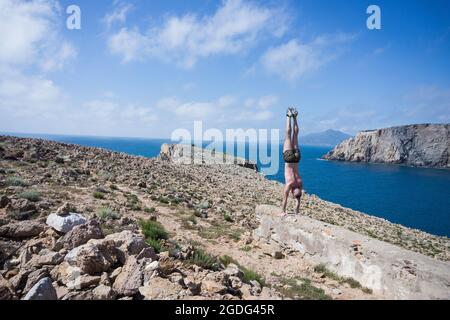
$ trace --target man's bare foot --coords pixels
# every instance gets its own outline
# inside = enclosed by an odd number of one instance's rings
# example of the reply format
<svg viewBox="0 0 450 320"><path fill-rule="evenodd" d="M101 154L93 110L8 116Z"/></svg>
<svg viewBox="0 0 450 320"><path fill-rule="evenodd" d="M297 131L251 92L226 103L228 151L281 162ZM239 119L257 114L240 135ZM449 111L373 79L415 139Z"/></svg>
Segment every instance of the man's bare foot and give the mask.
<svg viewBox="0 0 450 320"><path fill-rule="evenodd" d="M283 218L287 216L287 213L285 212L280 212L282 213L278 213L277 216L281 218Z"/></svg>
<svg viewBox="0 0 450 320"><path fill-rule="evenodd" d="M288 116L289 118L293 116L292 109L293 108L288 108L286 114L287 118Z"/></svg>
<svg viewBox="0 0 450 320"><path fill-rule="evenodd" d="M296 117L297 119L298 113L297 109L293 108L292 109L292 115L295 119Z"/></svg>

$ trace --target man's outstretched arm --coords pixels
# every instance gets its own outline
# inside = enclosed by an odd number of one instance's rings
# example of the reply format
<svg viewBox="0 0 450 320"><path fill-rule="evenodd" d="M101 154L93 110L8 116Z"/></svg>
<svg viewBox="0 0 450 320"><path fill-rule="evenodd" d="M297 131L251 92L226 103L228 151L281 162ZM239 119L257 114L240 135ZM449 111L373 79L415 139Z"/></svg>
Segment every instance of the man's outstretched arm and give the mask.
<svg viewBox="0 0 450 320"><path fill-rule="evenodd" d="M288 200L290 189L291 191L292 184L286 184L284 188L283 200L282 205L282 212L285 213L286 213L287 202Z"/></svg>

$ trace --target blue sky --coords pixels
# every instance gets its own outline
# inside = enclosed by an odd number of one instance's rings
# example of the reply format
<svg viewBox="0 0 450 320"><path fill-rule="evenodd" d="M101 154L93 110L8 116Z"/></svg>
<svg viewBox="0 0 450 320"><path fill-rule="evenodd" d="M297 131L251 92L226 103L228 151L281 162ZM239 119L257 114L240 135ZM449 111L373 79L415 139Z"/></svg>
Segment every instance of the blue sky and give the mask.
<svg viewBox="0 0 450 320"><path fill-rule="evenodd" d="M287 1L124 1L52 1L0 0L0 131L13 132L150 137L169 137L172 131L178 128L192 129L194 120L203 120L205 128L283 128L285 108L290 105L299 107L303 134L334 128L353 134L360 130L396 125L427 122L450 123L450 3L446 1L365 1L359 0ZM382 30L370 30L366 28L367 6L375 4L381 8ZM81 30L66 29L66 8L73 3L81 8Z"/></svg>

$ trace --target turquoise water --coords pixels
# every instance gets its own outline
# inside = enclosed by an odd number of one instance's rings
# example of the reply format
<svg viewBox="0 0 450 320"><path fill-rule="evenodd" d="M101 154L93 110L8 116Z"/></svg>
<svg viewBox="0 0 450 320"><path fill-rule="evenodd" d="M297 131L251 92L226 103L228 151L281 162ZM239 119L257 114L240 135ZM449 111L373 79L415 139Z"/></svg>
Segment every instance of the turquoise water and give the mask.
<svg viewBox="0 0 450 320"><path fill-rule="evenodd" d="M351 163L318 160L331 148L304 146L302 150L302 159L300 165L300 170L304 183L304 188L309 193L316 194L321 198L338 204L376 216L384 218L390 221L438 235L450 236L450 170L415 168L391 165ZM153 157L158 155L162 143L170 141L160 139L108 138L40 135L40 137L58 141L102 148L149 157ZM267 177L284 183L284 167L281 161L280 171L275 175ZM37 137L32 135L25 136Z"/></svg>

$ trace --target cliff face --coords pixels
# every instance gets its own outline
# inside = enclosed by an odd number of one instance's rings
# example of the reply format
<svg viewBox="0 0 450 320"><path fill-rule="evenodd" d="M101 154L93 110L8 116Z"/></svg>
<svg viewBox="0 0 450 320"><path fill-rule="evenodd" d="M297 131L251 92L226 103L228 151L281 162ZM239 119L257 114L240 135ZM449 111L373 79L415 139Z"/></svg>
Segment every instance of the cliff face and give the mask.
<svg viewBox="0 0 450 320"><path fill-rule="evenodd" d="M411 166L422 167L450 168L450 124L423 124L421 125L412 125L395 127L361 132L355 137L347 140L338 145L331 151L322 157L325 159L332 160L362 162L402 164Z"/></svg>

